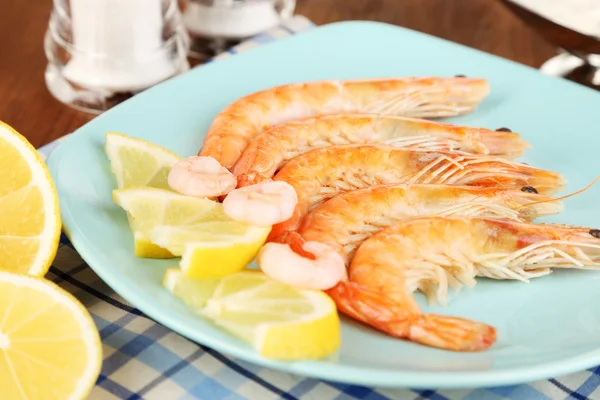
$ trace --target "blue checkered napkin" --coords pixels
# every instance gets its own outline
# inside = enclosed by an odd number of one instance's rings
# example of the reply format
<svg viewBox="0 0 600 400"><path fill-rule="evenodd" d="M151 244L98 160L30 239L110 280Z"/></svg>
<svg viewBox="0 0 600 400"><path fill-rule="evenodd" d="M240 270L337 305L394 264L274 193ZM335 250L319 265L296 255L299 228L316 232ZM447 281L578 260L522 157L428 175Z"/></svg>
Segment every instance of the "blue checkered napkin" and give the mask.
<svg viewBox="0 0 600 400"><path fill-rule="evenodd" d="M137 399L154 400L288 399L342 400L357 399L375 400L386 399L419 400L429 399L436 400L452 399L485 400L516 399L532 400L547 399L600 399L600 367L561 378L508 387L464 391L402 390L375 389L309 379L253 365L227 356L188 340L151 319L123 299L111 289L88 267L63 234L57 256L47 276L75 296L87 307L99 329L103 344L104 361L101 374L90 398L94 400ZM311 27L311 22L298 15L284 25L237 46L213 59L218 60ZM60 143L60 139L38 150L45 157Z"/></svg>

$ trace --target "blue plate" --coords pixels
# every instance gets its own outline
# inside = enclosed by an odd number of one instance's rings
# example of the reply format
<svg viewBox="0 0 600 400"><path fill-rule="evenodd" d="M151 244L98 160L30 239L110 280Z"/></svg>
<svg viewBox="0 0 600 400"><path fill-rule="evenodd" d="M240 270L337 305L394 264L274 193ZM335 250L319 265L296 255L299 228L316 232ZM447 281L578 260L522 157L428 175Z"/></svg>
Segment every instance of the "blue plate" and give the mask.
<svg viewBox="0 0 600 400"><path fill-rule="evenodd" d="M51 154L49 166L58 188L64 225L76 249L90 266L120 295L159 322L193 340L233 356L284 371L331 380L380 387L449 388L513 384L565 374L600 364L600 272L560 271L531 283L480 281L475 288L450 297L448 308L422 306L427 310L486 322L498 328L498 341L488 351L466 354L438 350L389 337L345 319L343 326L342 348L336 356L324 361L277 362L259 357L251 348L198 317L160 286L163 272L177 261L137 259L133 254L133 243L124 212L111 201L111 190L116 186L103 150L106 131L118 131L160 144L184 156L195 155L214 116L232 101L247 94L276 85L307 80L407 76L451 76L458 74L489 79L493 92L474 113L448 121L493 129L505 126L521 133L533 146L523 159L528 163L563 173L571 181L565 192L581 189L600 172L597 162L600 145L600 94L564 80L544 76L533 69L424 34L380 23L348 22L327 25L202 67L150 89L88 123ZM600 185L566 201L566 212L546 220L600 228Z"/></svg>

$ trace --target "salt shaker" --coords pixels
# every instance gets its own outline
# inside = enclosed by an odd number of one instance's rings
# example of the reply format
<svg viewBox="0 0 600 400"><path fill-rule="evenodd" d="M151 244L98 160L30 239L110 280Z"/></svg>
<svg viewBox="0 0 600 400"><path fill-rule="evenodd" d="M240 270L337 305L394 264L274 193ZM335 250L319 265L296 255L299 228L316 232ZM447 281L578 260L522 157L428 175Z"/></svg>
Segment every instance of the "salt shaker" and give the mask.
<svg viewBox="0 0 600 400"><path fill-rule="evenodd" d="M176 0L54 0L53 7L44 41L45 52L48 62L45 74L46 85L53 96L67 105L93 113L100 113L144 90L189 69L187 54L189 47L189 38Z"/></svg>
<svg viewBox="0 0 600 400"><path fill-rule="evenodd" d="M284 20L290 18L293 14L296 4L295 0L187 0L182 3L183 20L191 39L190 56L199 59L206 59L215 55L238 43L243 40L266 31L278 25Z"/></svg>

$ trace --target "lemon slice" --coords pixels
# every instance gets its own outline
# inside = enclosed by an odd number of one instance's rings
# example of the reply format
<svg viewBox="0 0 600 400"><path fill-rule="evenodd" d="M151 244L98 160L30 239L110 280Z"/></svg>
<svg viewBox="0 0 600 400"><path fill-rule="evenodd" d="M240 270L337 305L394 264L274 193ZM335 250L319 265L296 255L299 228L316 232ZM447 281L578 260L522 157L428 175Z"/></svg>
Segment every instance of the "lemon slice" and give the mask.
<svg viewBox="0 0 600 400"><path fill-rule="evenodd" d="M4 272L0 272L0 352L0 397L7 400L18 399L41 399L48 400L85 399L95 384L102 365L102 350L99 334L93 321L83 306L71 295L51 282L40 278Z"/></svg>
<svg viewBox="0 0 600 400"><path fill-rule="evenodd" d="M270 231L270 227L262 227L252 226L232 221L209 221L195 225L180 227L164 226L153 229L149 235L151 241L168 249L174 254L181 254L182 258L179 264L185 277L199 279L218 278L241 271L253 260L262 246L265 242Z"/></svg>
<svg viewBox="0 0 600 400"><path fill-rule="evenodd" d="M220 283L220 279L190 279L185 277L180 268L168 268L165 273L162 284L170 293L179 298L187 305L194 310L199 310L206 304L206 300L212 296L215 290Z"/></svg>
<svg viewBox="0 0 600 400"><path fill-rule="evenodd" d="M0 270L4 270L37 276L44 276L56 255L60 236L61 224L59 209L59 202L55 187L46 165L32 145L22 136L9 126L0 121Z"/></svg>
<svg viewBox="0 0 600 400"><path fill-rule="evenodd" d="M241 270L254 258L265 241L270 231L271 227L258 227L231 220L224 212L222 204L211 200L182 195L168 190L144 187L136 188L117 189L113 191L113 200L127 212L137 235L142 235L152 243L165 249L175 256L182 256L181 265L186 276L198 278L211 278L223 276Z"/></svg>
<svg viewBox="0 0 600 400"><path fill-rule="evenodd" d="M109 159L112 172L114 173L118 188L145 186L165 189L169 189L167 178L171 167L182 158L178 155L162 147L150 142L115 132L108 132L106 136L105 151ZM138 257L155 258L174 258L171 253L152 243L143 235L139 233L129 220L130 225L134 233L135 253Z"/></svg>
<svg viewBox="0 0 600 400"><path fill-rule="evenodd" d="M128 187L130 188L117 189L113 191L113 199L117 205L121 206L127 213L130 228L134 234L135 250L135 255L139 257L154 258L173 258L180 255L174 255L166 249L157 245L149 240L148 234L154 227L166 224L178 225L193 224L215 207L218 203L207 199L180 195L169 190L147 187Z"/></svg>
<svg viewBox="0 0 600 400"><path fill-rule="evenodd" d="M282 360L290 360L319 359L330 355L339 348L341 341L340 322L335 303L324 292L311 290L300 290L268 278L263 272L246 270L223 278L211 297L206 301L206 305L199 312L227 331L250 344L264 357Z"/></svg>
<svg viewBox="0 0 600 400"><path fill-rule="evenodd" d="M222 207L220 203L208 199L182 195L169 190L147 187L133 187L113 190L113 200L131 216L135 223L136 231L147 236L151 230L159 226L181 226L192 225L207 219L212 220L219 218L229 218L221 211Z"/></svg>
<svg viewBox="0 0 600 400"><path fill-rule="evenodd" d="M167 178L171 168L174 164L181 160L180 156L160 146L142 139L135 138L116 132L108 132L106 135L105 150L110 162L111 169L115 176L118 188L123 188L141 186L146 186L158 188L169 189Z"/></svg>

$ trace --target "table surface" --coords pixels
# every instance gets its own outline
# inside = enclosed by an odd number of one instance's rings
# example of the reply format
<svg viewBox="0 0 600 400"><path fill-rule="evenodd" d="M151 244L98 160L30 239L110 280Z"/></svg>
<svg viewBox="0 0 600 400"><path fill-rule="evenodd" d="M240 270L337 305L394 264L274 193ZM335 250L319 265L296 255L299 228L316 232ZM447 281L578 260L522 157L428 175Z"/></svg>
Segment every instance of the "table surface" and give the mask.
<svg viewBox="0 0 600 400"><path fill-rule="evenodd" d="M296 12L305 16L318 25L339 21L361 19L389 23L427 33L525 64L536 68L556 53L555 48L541 38L531 29L504 7L499 0L326 0L297 0ZM76 129L92 119L94 115L75 110L60 103L52 97L45 86L44 75L46 60L43 49L43 37L47 26L52 0L25 1L21 0L0 0L0 96L0 120L10 124L29 139L34 146L38 147Z"/></svg>

